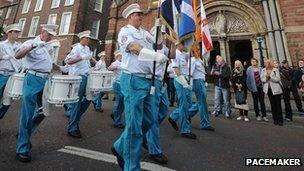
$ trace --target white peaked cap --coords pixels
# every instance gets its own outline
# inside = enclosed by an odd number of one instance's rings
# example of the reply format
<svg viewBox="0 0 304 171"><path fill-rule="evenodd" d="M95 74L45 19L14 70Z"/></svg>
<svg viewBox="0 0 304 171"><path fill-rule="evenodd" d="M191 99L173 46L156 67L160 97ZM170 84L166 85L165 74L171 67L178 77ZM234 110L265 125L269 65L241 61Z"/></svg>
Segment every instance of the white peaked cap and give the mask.
<svg viewBox="0 0 304 171"><path fill-rule="evenodd" d="M19 24L10 24L12 25L8 25L8 26L4 28L4 32L7 34L9 32L13 30L14 31L22 32L21 31L21 29Z"/></svg>
<svg viewBox="0 0 304 171"><path fill-rule="evenodd" d="M92 38L90 34L91 34L91 31L90 30L86 30L86 31L81 32L76 35L80 38L78 39L80 39L84 37Z"/></svg>
<svg viewBox="0 0 304 171"><path fill-rule="evenodd" d="M122 15L125 19L126 18L131 14L134 13L141 13L143 12L140 8L139 4L135 3L133 4L132 4L127 7L123 10Z"/></svg>
<svg viewBox="0 0 304 171"><path fill-rule="evenodd" d="M57 28L60 26L53 24L41 24L42 29L48 32L48 33L54 35L52 36L56 36L57 35L56 31L57 33Z"/></svg>

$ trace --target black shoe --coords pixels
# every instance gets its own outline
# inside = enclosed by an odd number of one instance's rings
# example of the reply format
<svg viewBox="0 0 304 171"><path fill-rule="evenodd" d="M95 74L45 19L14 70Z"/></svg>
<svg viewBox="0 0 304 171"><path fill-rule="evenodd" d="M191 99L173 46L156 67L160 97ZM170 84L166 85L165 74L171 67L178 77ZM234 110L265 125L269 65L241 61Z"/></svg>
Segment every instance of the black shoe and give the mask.
<svg viewBox="0 0 304 171"><path fill-rule="evenodd" d="M121 124L117 125L114 125L115 128L124 129L125 127L125 125Z"/></svg>
<svg viewBox="0 0 304 171"><path fill-rule="evenodd" d="M172 126L174 130L178 131L179 129L177 124L174 120L169 117L168 120L171 125Z"/></svg>
<svg viewBox="0 0 304 171"><path fill-rule="evenodd" d="M95 111L103 113L102 112L105 110L101 109L95 109Z"/></svg>
<svg viewBox="0 0 304 171"><path fill-rule="evenodd" d="M149 155L149 158L155 162L161 164L167 164L168 163L168 159L165 155L161 154L158 154L154 155Z"/></svg>
<svg viewBox="0 0 304 171"><path fill-rule="evenodd" d="M67 135L74 138L78 138L78 139L82 138L82 136L80 132L81 131L71 131L73 132L68 132L68 134Z"/></svg>
<svg viewBox="0 0 304 171"><path fill-rule="evenodd" d="M215 130L216 129L211 126L207 126L209 127L201 128L201 130L212 131L214 132Z"/></svg>
<svg viewBox="0 0 304 171"><path fill-rule="evenodd" d="M172 103L168 106L173 107L174 107L174 104Z"/></svg>
<svg viewBox="0 0 304 171"><path fill-rule="evenodd" d="M30 162L31 160L31 156L28 154L23 154L17 153L16 155L16 159L20 161L21 162Z"/></svg>
<svg viewBox="0 0 304 171"><path fill-rule="evenodd" d="M111 150L114 156L116 156L118 164L121 169L124 169L124 160L122 156L118 154L115 148L113 147L112 146Z"/></svg>
<svg viewBox="0 0 304 171"><path fill-rule="evenodd" d="M189 133L182 133L181 136L185 138L194 139L198 138L197 137L196 135L191 132Z"/></svg>
<svg viewBox="0 0 304 171"><path fill-rule="evenodd" d="M283 123L278 123L279 126L283 126Z"/></svg>
<svg viewBox="0 0 304 171"><path fill-rule="evenodd" d="M113 121L114 121L114 115L112 113L110 116Z"/></svg>

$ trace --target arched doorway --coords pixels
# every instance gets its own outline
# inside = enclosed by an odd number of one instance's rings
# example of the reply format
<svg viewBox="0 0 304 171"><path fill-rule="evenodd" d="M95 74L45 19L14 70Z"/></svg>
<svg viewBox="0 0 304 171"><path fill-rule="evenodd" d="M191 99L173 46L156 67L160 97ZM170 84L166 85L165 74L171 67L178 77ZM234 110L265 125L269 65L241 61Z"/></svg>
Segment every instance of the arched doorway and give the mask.
<svg viewBox="0 0 304 171"><path fill-rule="evenodd" d="M210 54L210 58L209 63L210 65L214 63L215 56L219 54L224 57L229 65L233 66L235 60L245 61L249 61L250 57L259 57L258 50L258 45L256 41L256 37L257 33L264 33L266 29L266 26L262 16L253 8L247 3L234 0L210 0L205 3L205 7L208 20L210 28L212 39L214 43L214 50ZM264 58L266 55L268 53L264 50Z"/></svg>

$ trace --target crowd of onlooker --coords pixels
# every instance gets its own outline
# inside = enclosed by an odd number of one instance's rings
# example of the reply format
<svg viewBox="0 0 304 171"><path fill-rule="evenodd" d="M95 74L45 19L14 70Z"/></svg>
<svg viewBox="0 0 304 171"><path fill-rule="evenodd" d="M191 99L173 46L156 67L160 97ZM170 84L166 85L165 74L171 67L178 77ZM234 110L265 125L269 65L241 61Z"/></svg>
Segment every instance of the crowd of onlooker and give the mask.
<svg viewBox="0 0 304 171"><path fill-rule="evenodd" d="M221 56L216 56L216 62L212 67L210 75L214 78L215 89L214 106L213 116L218 116L223 112L228 119L231 116L230 95L231 86L235 95L234 102L234 107L239 110L239 116L237 120L249 121L248 114L249 109L247 97L247 92L251 92L255 114L258 121L262 120L266 122L269 121L266 114L265 99L265 93L268 97L270 102L272 115L274 124L282 126L283 124L282 98L284 99L285 111L285 121L292 121L293 112L291 105L290 94L292 93L298 110L300 115L304 115L302 103L304 100L304 61L299 59L297 68L291 68L286 60L281 61L281 65L277 60L266 59L264 68L259 66L259 62L255 57L250 60L251 65L248 67L244 67L241 61L237 60L234 64L234 68L232 70Z"/></svg>

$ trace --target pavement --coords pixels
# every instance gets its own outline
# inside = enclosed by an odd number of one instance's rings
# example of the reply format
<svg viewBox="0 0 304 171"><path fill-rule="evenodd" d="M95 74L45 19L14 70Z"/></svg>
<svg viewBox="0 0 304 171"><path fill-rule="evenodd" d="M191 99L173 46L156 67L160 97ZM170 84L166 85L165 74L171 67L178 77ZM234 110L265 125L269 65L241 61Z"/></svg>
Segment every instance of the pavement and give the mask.
<svg viewBox="0 0 304 171"><path fill-rule="evenodd" d="M304 164L304 118L295 112L294 122L285 122L283 127L273 125L269 114L270 123L255 120L254 113L252 110L249 112L250 122L236 121L237 111L233 110L232 119L227 119L223 116L215 117L211 117L211 122L217 131L213 132L203 131L199 129L199 115L195 116L192 120L192 131L198 136L198 140L191 140L182 138L179 133L173 130L169 123L165 120L161 126L161 142L163 150L169 159L168 165L153 165L153 161L149 159L147 151L142 150L142 165L145 170L177 170L182 171L223 170L304 170L303 165L298 167L251 167L245 166L245 158L288 158L293 157L302 159L302 164ZM113 104L113 100L105 100L103 105L104 113L94 111L92 104L83 116L80 125L83 139L74 139L66 135L66 129L68 120L64 115L64 109L59 107L53 110L53 114L45 119L33 134L31 140L33 147L31 152L32 158L32 162L28 163L21 163L15 159L16 140L15 136L17 132L20 112L21 101L14 101L6 116L0 122L0 170L75 170L79 171L88 170L92 171L96 170L120 170L118 166L113 159L110 149L113 142L120 135L121 130L114 128L110 116ZM208 102L210 110L212 110L213 102L213 91L211 85L208 89ZM266 98L267 108L269 109L268 97ZM296 111L293 101L292 108ZM251 105L250 99L253 97L249 96L249 103ZM170 108L171 111L175 108Z"/></svg>

